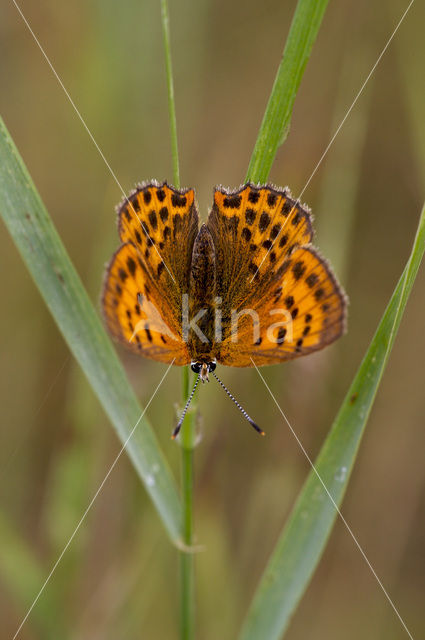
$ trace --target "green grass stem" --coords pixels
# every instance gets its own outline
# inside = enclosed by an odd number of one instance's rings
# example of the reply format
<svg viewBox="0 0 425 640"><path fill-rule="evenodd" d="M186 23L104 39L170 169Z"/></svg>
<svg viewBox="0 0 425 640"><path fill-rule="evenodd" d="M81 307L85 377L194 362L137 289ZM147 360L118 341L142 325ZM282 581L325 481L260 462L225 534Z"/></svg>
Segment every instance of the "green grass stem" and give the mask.
<svg viewBox="0 0 425 640"><path fill-rule="evenodd" d="M252 155L249 165L246 180L261 183L267 182L270 171L278 149L287 137L295 99L302 77L327 6L329 0L299 0L296 8L283 54Z"/></svg>
<svg viewBox="0 0 425 640"><path fill-rule="evenodd" d="M180 175L176 115L173 75L170 38L169 15L167 0L161 0L161 13L163 36L167 84L168 104L171 145L173 168L173 180L175 188L180 189Z"/></svg>
<svg viewBox="0 0 425 640"><path fill-rule="evenodd" d="M193 477L196 404L194 403L191 409L187 414L181 429L179 440L181 448L181 476L183 509L182 532L182 539L185 547L180 552L180 636L182 640L192 640L194 636L195 604L194 567L194 555L190 550L193 540ZM161 11L167 82L169 114L174 186L180 189L180 175L177 132L176 112L172 68L168 4L166 0L161 0ZM190 376L189 367L184 367L182 374L182 406L184 406L189 394Z"/></svg>

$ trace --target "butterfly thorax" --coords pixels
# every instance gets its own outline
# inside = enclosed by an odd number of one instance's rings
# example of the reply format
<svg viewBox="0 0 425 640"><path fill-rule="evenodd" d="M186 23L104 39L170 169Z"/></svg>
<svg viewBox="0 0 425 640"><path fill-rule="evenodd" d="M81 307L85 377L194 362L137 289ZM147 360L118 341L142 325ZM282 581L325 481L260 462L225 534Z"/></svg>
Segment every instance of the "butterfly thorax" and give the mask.
<svg viewBox="0 0 425 640"><path fill-rule="evenodd" d="M207 226L203 224L200 229L195 241L192 254L192 261L190 274L189 297L189 319L193 321L188 327L188 348L192 361L199 362L210 362L213 358L212 347L215 340L216 286L216 273L215 250L212 238Z"/></svg>

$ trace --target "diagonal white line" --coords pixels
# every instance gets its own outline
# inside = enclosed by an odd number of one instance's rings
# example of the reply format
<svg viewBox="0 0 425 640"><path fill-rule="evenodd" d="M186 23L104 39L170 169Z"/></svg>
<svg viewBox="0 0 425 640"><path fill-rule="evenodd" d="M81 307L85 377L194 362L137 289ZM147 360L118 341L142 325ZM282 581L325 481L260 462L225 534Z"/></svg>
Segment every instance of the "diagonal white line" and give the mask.
<svg viewBox="0 0 425 640"><path fill-rule="evenodd" d="M392 33L366 78L341 122L335 132L307 181L300 194L298 200L300 199L314 176L327 153L334 141L358 100L371 77L397 32L411 7L414 1L415 0L411 0Z"/></svg>
<svg viewBox="0 0 425 640"><path fill-rule="evenodd" d="M299 195L295 203L299 203L301 198L328 152L340 131L354 107L371 77L386 51L414 2L414 0L410 0L409 4L405 10L396 26L366 78L363 83L350 106L317 163ZM281 229L268 250L250 281L252 282L270 251L279 237L282 230Z"/></svg>
<svg viewBox="0 0 425 640"><path fill-rule="evenodd" d="M59 76L37 37L33 31L29 23L15 0L12 1L33 38L54 75L64 92L87 133L104 162L113 178L133 212L139 221L145 233L153 245L161 260L164 264L171 278L175 283L175 279L169 269L151 238L146 227L141 220L127 196L122 186L100 147L94 137L84 119Z"/></svg>
<svg viewBox="0 0 425 640"><path fill-rule="evenodd" d="M279 411L283 417L302 451L321 484L342 521L352 538L370 570L375 578L387 599L403 627L410 639L414 640L404 621L388 593L374 569L361 546L332 496L329 491L310 457L275 397L259 369L251 356L251 360L253 364Z"/></svg>
<svg viewBox="0 0 425 640"><path fill-rule="evenodd" d="M117 455L81 518L70 537L36 596L12 639L16 640L21 630L43 592L67 550L81 526L94 503L110 475L143 417L174 362L175 357L168 367L154 391L152 395L123 445Z"/></svg>

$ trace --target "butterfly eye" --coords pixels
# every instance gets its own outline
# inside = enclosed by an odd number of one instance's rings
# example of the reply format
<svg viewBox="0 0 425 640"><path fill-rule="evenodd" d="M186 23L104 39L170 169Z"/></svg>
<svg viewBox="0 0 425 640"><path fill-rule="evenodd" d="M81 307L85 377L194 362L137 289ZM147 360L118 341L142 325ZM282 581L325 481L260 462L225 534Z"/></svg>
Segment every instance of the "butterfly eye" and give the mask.
<svg viewBox="0 0 425 640"><path fill-rule="evenodd" d="M197 373L201 373L202 363L198 362L192 362L191 364L191 368L193 372Z"/></svg>
<svg viewBox="0 0 425 640"><path fill-rule="evenodd" d="M207 362L208 372L211 372L215 370L216 368L216 362L209 362L208 364Z"/></svg>

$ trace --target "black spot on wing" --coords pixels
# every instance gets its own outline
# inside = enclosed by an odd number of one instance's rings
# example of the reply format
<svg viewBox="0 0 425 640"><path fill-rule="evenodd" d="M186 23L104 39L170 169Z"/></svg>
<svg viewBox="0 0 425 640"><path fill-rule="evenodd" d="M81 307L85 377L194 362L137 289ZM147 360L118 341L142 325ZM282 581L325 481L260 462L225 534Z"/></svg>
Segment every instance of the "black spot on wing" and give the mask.
<svg viewBox="0 0 425 640"><path fill-rule="evenodd" d="M235 195L233 196L226 196L223 201L223 203L224 207L233 209L235 208L239 208L241 204L241 196L239 195Z"/></svg>
<svg viewBox="0 0 425 640"><path fill-rule="evenodd" d="M302 217L301 211L299 210L298 209L295 215L292 220L292 224L293 226L297 226L299 223Z"/></svg>
<svg viewBox="0 0 425 640"><path fill-rule="evenodd" d="M134 210L136 212L140 212L140 206L138 198L136 192L129 200L130 205Z"/></svg>
<svg viewBox="0 0 425 640"><path fill-rule="evenodd" d="M267 204L271 207L275 206L277 199L277 195L273 193L269 193L267 197Z"/></svg>
<svg viewBox="0 0 425 640"><path fill-rule="evenodd" d="M302 277L305 272L306 268L304 262L300 260L295 263L292 269L295 279L298 280Z"/></svg>
<svg viewBox="0 0 425 640"><path fill-rule="evenodd" d="M168 208L165 206L160 209L159 214L162 221L163 222L165 223L167 221L169 213L168 212Z"/></svg>
<svg viewBox="0 0 425 640"><path fill-rule="evenodd" d="M288 310L294 305L294 297L291 295L290 295L286 297L284 301L285 305Z"/></svg>
<svg viewBox="0 0 425 640"><path fill-rule="evenodd" d="M288 236L285 234L280 238L279 243L279 247L281 247L281 248L286 245L288 240Z"/></svg>
<svg viewBox="0 0 425 640"><path fill-rule="evenodd" d="M251 208L247 208L245 212L245 219L247 223L247 224L252 225L254 221L256 216L256 212Z"/></svg>
<svg viewBox="0 0 425 640"><path fill-rule="evenodd" d="M317 301L321 300L324 297L325 293L324 289L321 287L314 292L314 296Z"/></svg>
<svg viewBox="0 0 425 640"><path fill-rule="evenodd" d="M130 276L134 276L136 269L136 264L132 257L130 255L127 260L127 265L129 272L132 275Z"/></svg>
<svg viewBox="0 0 425 640"><path fill-rule="evenodd" d="M258 202L260 195L260 194L257 190L251 189L249 194L248 197L249 202L255 204Z"/></svg>
<svg viewBox="0 0 425 640"><path fill-rule="evenodd" d="M274 241L279 234L281 229L281 227L279 224L275 224L272 228L270 232L270 238Z"/></svg>
<svg viewBox="0 0 425 640"><path fill-rule="evenodd" d="M285 199L282 205L281 210L281 214L285 216L286 216L291 212L294 203L288 199Z"/></svg>
<svg viewBox="0 0 425 640"><path fill-rule="evenodd" d="M276 342L279 345L283 344L287 331L285 328L281 327L278 331Z"/></svg>
<svg viewBox="0 0 425 640"><path fill-rule="evenodd" d="M246 227L244 227L241 234L244 239L244 240L248 241L250 240L252 236L252 232Z"/></svg>
<svg viewBox="0 0 425 640"><path fill-rule="evenodd" d="M307 285L311 288L315 286L317 283L319 279L318 275L314 273L311 273L306 279L306 281Z"/></svg>
<svg viewBox="0 0 425 640"><path fill-rule="evenodd" d="M271 220L270 216L267 212L263 212L260 217L259 223L259 227L260 231L264 232L270 224Z"/></svg>
<svg viewBox="0 0 425 640"><path fill-rule="evenodd" d="M148 215L149 221L152 228L155 232L157 230L158 226L157 218L155 210L151 210Z"/></svg>
<svg viewBox="0 0 425 640"><path fill-rule="evenodd" d="M187 200L186 196L178 194L173 193L171 198L172 204L175 207L185 207L187 202Z"/></svg>

